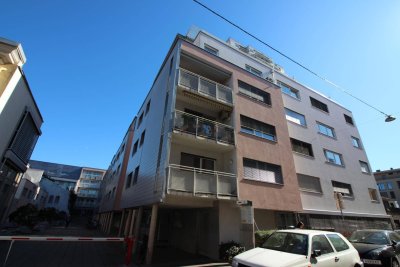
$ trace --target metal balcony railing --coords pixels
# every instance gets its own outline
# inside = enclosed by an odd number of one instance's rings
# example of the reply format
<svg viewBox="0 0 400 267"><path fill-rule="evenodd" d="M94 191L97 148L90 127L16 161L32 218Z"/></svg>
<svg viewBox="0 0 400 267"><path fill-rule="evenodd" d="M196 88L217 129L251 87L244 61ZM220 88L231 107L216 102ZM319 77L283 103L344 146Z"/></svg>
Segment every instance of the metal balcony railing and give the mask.
<svg viewBox="0 0 400 267"><path fill-rule="evenodd" d="M170 164L168 168L168 194L172 191L191 193L195 196L202 195L202 196L206 195L219 198L224 197L237 197L237 188L236 175L230 173L220 172L173 164Z"/></svg>
<svg viewBox="0 0 400 267"><path fill-rule="evenodd" d="M179 69L178 85L182 86L188 89L215 99L224 103L233 104L232 92L231 88L213 81L201 76L183 69Z"/></svg>
<svg viewBox="0 0 400 267"><path fill-rule="evenodd" d="M176 110L174 118L174 129L183 132L195 135L197 138L197 136L233 145L235 144L234 139L234 131L233 127L226 125L184 112Z"/></svg>

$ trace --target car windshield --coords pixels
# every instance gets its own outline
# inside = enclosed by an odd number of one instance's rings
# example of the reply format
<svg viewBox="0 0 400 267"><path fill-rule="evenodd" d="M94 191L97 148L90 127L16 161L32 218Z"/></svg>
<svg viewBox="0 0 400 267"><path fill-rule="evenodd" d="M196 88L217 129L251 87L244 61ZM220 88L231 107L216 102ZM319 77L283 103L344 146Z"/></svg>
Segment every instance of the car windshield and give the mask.
<svg viewBox="0 0 400 267"><path fill-rule="evenodd" d="M266 240L262 246L263 248L285 252L290 253L303 255L307 255L308 241L307 235L295 233L285 232L275 232Z"/></svg>
<svg viewBox="0 0 400 267"><path fill-rule="evenodd" d="M349 241L351 242L358 243L375 244L386 245L390 244L385 232L381 231L356 231L350 236Z"/></svg>

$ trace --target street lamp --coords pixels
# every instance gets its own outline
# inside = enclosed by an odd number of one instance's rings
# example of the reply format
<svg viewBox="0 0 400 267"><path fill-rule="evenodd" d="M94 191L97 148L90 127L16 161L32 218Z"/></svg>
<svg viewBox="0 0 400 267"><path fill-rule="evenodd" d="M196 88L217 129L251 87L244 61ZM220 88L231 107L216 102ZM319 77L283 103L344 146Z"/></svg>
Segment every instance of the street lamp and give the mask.
<svg viewBox="0 0 400 267"><path fill-rule="evenodd" d="M395 120L396 118L390 115L386 115L385 123L386 122L391 122Z"/></svg>

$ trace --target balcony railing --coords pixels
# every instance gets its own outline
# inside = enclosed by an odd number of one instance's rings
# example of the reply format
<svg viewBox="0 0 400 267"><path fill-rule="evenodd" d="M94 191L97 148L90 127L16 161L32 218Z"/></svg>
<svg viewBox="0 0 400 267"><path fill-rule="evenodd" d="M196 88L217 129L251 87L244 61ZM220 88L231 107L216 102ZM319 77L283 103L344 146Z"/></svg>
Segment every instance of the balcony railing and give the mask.
<svg viewBox="0 0 400 267"><path fill-rule="evenodd" d="M228 173L214 171L173 164L170 164L168 168L169 169L168 178L168 192L171 193L171 191L189 193L195 196L207 196L219 198L228 197L237 197L237 188L236 175Z"/></svg>
<svg viewBox="0 0 400 267"><path fill-rule="evenodd" d="M176 110L175 112L174 125L174 129L183 132L195 135L197 137L201 137L225 143L234 145L234 129L230 126L196 116L191 114Z"/></svg>
<svg viewBox="0 0 400 267"><path fill-rule="evenodd" d="M188 89L207 96L215 99L229 104L233 104L232 92L231 88L228 87L210 80L204 77L200 76L196 74L180 68L179 73L178 84Z"/></svg>

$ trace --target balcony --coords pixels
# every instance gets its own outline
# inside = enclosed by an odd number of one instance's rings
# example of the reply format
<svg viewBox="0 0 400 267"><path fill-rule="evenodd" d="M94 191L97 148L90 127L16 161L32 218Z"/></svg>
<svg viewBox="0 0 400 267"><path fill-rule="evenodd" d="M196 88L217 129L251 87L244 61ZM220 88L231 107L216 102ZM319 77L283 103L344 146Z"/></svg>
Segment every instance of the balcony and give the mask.
<svg viewBox="0 0 400 267"><path fill-rule="evenodd" d="M237 188L236 175L230 173L220 172L173 164L170 164L168 168L168 185L167 192L170 194L187 194L192 196L205 197L209 197L221 199L228 199L237 198Z"/></svg>
<svg viewBox="0 0 400 267"><path fill-rule="evenodd" d="M184 112L176 110L174 118L174 130L177 131L193 135L196 137L204 138L216 141L216 142L223 143L231 145L235 145L234 138L234 131L233 127L226 125L213 121Z"/></svg>
<svg viewBox="0 0 400 267"><path fill-rule="evenodd" d="M191 72L184 69L180 68L178 78L178 85L185 89L190 91L195 92L206 97L231 105L233 104L232 90L228 87Z"/></svg>

